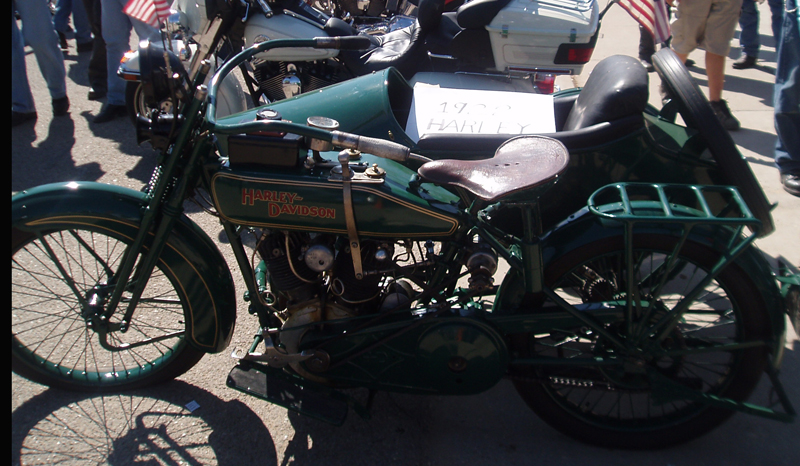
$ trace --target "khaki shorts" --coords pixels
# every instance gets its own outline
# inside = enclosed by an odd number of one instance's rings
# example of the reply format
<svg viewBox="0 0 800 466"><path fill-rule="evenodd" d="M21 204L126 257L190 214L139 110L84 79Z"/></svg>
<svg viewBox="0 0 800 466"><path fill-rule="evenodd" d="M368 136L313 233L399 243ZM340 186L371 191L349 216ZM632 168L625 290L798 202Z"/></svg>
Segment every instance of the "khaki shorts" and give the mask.
<svg viewBox="0 0 800 466"><path fill-rule="evenodd" d="M676 18L671 24L672 36L671 48L681 54L687 54L699 47L710 53L727 57L730 49L730 45L741 12L742 0L681 0L678 4Z"/></svg>

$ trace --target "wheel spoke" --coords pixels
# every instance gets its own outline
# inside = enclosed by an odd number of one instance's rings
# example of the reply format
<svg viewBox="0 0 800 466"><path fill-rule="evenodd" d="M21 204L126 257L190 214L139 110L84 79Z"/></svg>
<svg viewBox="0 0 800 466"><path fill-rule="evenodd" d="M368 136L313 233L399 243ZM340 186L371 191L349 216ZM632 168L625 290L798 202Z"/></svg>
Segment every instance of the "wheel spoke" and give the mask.
<svg viewBox="0 0 800 466"><path fill-rule="evenodd" d="M729 413L710 409L703 396L684 396L691 392L742 401L755 388L765 364L765 339L760 329L769 327L764 306L748 277L739 271L724 269L712 277L709 273L717 263L719 255L689 240L678 246L678 237L634 237L630 264L626 267L625 243L622 237L587 245L579 251L566 254L563 265L557 261L548 268L551 287L558 296L574 305L601 302L624 302L631 293L639 308L634 308L632 326L622 320L604 324L602 333L578 325L529 338L527 347L519 352L525 357L531 355L549 359L546 363L529 369L535 382L516 381L515 385L525 399L544 419L564 432L588 442L625 447L634 435L641 441L640 447L668 445L693 438L725 419ZM667 380L673 382L672 388L653 386L653 380ZM621 362L616 365L596 365L598 359ZM673 320L675 324L666 332L662 324ZM546 302L547 313L559 311ZM608 333L627 343L622 347ZM564 359L565 365L554 364L553 359ZM576 361L585 361L587 365L575 365Z"/></svg>
<svg viewBox="0 0 800 466"><path fill-rule="evenodd" d="M63 383L85 387L118 386L145 380L178 358L197 360L201 353L187 350L185 340L184 301L172 278L158 268L154 270L143 293L137 314L123 334L113 322L95 330L94 314L103 309L104 290L108 285L133 233L118 236L86 228L82 222L78 228L59 228L34 235L16 235L22 239L17 247L12 246L12 357L19 360L25 376L45 383L57 385ZM87 303L90 297L95 308L89 309Z"/></svg>

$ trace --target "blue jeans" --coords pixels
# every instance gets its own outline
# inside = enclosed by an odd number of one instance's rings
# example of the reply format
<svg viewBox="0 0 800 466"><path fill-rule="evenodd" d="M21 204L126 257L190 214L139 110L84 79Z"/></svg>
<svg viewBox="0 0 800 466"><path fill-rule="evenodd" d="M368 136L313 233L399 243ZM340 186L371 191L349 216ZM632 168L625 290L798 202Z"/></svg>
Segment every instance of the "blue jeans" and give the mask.
<svg viewBox="0 0 800 466"><path fill-rule="evenodd" d="M102 35L106 44L107 60L107 80L108 86L107 103L113 105L125 105L125 96L126 82L116 74L124 54L130 49L130 39L131 31L135 30L140 39L148 38L159 30L124 14L123 9L128 0L102 0L101 4L102 26Z"/></svg>
<svg viewBox="0 0 800 466"><path fill-rule="evenodd" d="M775 125L777 136L775 151L775 162L781 173L790 173L800 175L800 27L800 12L797 8L798 0L786 0L786 12L784 16L781 40L779 44L775 86L773 99L775 115Z"/></svg>
<svg viewBox="0 0 800 466"><path fill-rule="evenodd" d="M92 41L91 30L91 26L82 0L58 0L55 14L53 19L55 30L64 34L70 31L68 23L71 14L74 24L76 42L80 44L88 43Z"/></svg>
<svg viewBox="0 0 800 466"><path fill-rule="evenodd" d="M27 43L33 50L40 70L45 80L52 99L58 99L66 96L66 73L63 56L59 46L58 37L54 28L51 14L47 0L25 0L11 3L12 13L11 71L12 79L12 111L27 113L36 111L28 80L26 68L24 45ZM22 30L18 29L17 21L14 14L15 10L19 13L22 23Z"/></svg>
<svg viewBox="0 0 800 466"><path fill-rule="evenodd" d="M750 56L757 57L760 49L759 18L759 14L755 0L743 0L741 14L739 20L739 26L741 30L739 41L743 53ZM783 14L783 0L767 0L771 13L771 26L776 45L780 41L780 37Z"/></svg>

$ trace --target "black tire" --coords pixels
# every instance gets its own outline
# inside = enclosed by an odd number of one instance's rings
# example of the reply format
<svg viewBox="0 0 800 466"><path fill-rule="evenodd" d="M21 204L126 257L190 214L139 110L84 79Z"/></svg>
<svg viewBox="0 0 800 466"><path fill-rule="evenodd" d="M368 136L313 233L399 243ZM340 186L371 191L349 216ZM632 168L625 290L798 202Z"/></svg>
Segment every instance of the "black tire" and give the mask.
<svg viewBox="0 0 800 466"><path fill-rule="evenodd" d="M542 419L562 433L586 443L605 447L627 449L657 449L689 441L709 432L733 414L731 410L711 407L703 403L677 399L658 400L645 370L653 370L679 384L713 395L744 402L756 387L766 364L766 348L762 346L736 351L701 351L669 356L655 354L656 349L642 346L644 358L615 347L603 337L577 326L573 328L561 328L549 334L529 335L517 341L514 349L523 357L544 356L567 359L586 358L588 362L599 355L626 359L628 365L603 368L597 366L549 365L530 368L515 377L514 384L523 399ZM766 339L770 328L766 307L754 285L743 271L734 264L725 269L704 290L675 329L655 344L658 349L686 351L694 345L700 346ZM571 302L625 300L624 246L622 237L613 237L594 242L564 255L547 268L546 275L559 295ZM651 299L652 283L665 276L666 282L659 297L657 312L646 319L650 325L680 299L688 283L697 283L714 264L719 255L706 247L690 241L681 250L677 268L656 278L653 273L676 244L676 239L668 236L641 235L634 238L638 289L643 299ZM610 333L626 338L625 321L605 326ZM648 284L641 278L646 274L655 279Z"/></svg>
<svg viewBox="0 0 800 466"><path fill-rule="evenodd" d="M125 248L131 241L131 235L105 227L96 226L96 219L75 217L69 224L60 223L58 227L41 226L40 235L12 229L12 370L22 376L41 384L62 389L101 392L138 388L174 378L193 367L205 354L190 346L182 336L186 329L188 305L183 290L185 286L173 273L169 264L159 263L151 276L127 332L108 332L108 343L118 349L112 351L101 346L97 333L88 327L87 309L82 308L76 295L91 296L93 287L102 287L117 267ZM134 346L139 342L171 334L164 340L150 341L142 346ZM115 317L120 318L125 306L123 301Z"/></svg>
<svg viewBox="0 0 800 466"><path fill-rule="evenodd" d="M737 187L752 214L763 223L758 236L766 236L772 233L775 228L770 212L770 204L748 164L739 151L731 136L716 117L708 101L681 61L671 49L663 48L653 55L653 64L664 85L677 102L678 110L687 126L697 130L705 141L711 153L729 184Z"/></svg>
<svg viewBox="0 0 800 466"><path fill-rule="evenodd" d="M133 125L136 126L137 114L147 115L149 110L149 109L144 102L144 97L142 91L142 82L126 82L126 93L125 98L128 115Z"/></svg>
<svg viewBox="0 0 800 466"><path fill-rule="evenodd" d="M142 84L141 82L128 82L126 85L126 107L129 118L134 126L136 126L138 114L144 115L149 117L152 109L145 101ZM171 99L165 99L160 104L160 110L167 112L172 112Z"/></svg>

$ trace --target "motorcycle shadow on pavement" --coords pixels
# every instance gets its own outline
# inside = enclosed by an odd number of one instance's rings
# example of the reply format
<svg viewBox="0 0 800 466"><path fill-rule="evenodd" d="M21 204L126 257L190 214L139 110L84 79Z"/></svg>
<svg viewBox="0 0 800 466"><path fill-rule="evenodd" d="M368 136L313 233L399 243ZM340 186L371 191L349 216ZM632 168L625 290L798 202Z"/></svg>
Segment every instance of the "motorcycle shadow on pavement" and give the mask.
<svg viewBox="0 0 800 466"><path fill-rule="evenodd" d="M224 401L207 391L181 381L174 381L155 387L116 394L89 394L49 389L34 397L12 412L11 464L107 464L112 465L143 464L241 465L246 464L277 465L277 456L272 437L261 419L240 400Z"/></svg>
<svg viewBox="0 0 800 466"><path fill-rule="evenodd" d="M789 424L738 413L714 431L691 442L662 450L625 450L607 449L581 444L550 428L525 406L509 382L504 380L495 387L480 395L457 397L411 395L378 393L374 401L370 419L361 418L352 411L342 427L333 426L292 412L287 413L293 431L287 443L278 445L281 466L290 464L338 466L375 465L465 466L485 462L489 464L522 465L537 463L629 466L766 464L778 466L788 466L796 463L798 423ZM800 380L800 348L794 336L787 348L782 371L782 379L790 399L797 405ZM752 402L767 405L774 404L777 400L766 375L751 398Z"/></svg>
<svg viewBox="0 0 800 466"><path fill-rule="evenodd" d="M281 466L290 464L338 466L381 465L430 465L426 437L429 433L428 427L434 422L433 416L443 416L435 407L443 397L379 392L375 396L368 418L361 417L351 409L342 427L332 425L291 411L287 413L294 434L280 453L282 457ZM363 403L367 400L367 390L347 390L348 395Z"/></svg>

